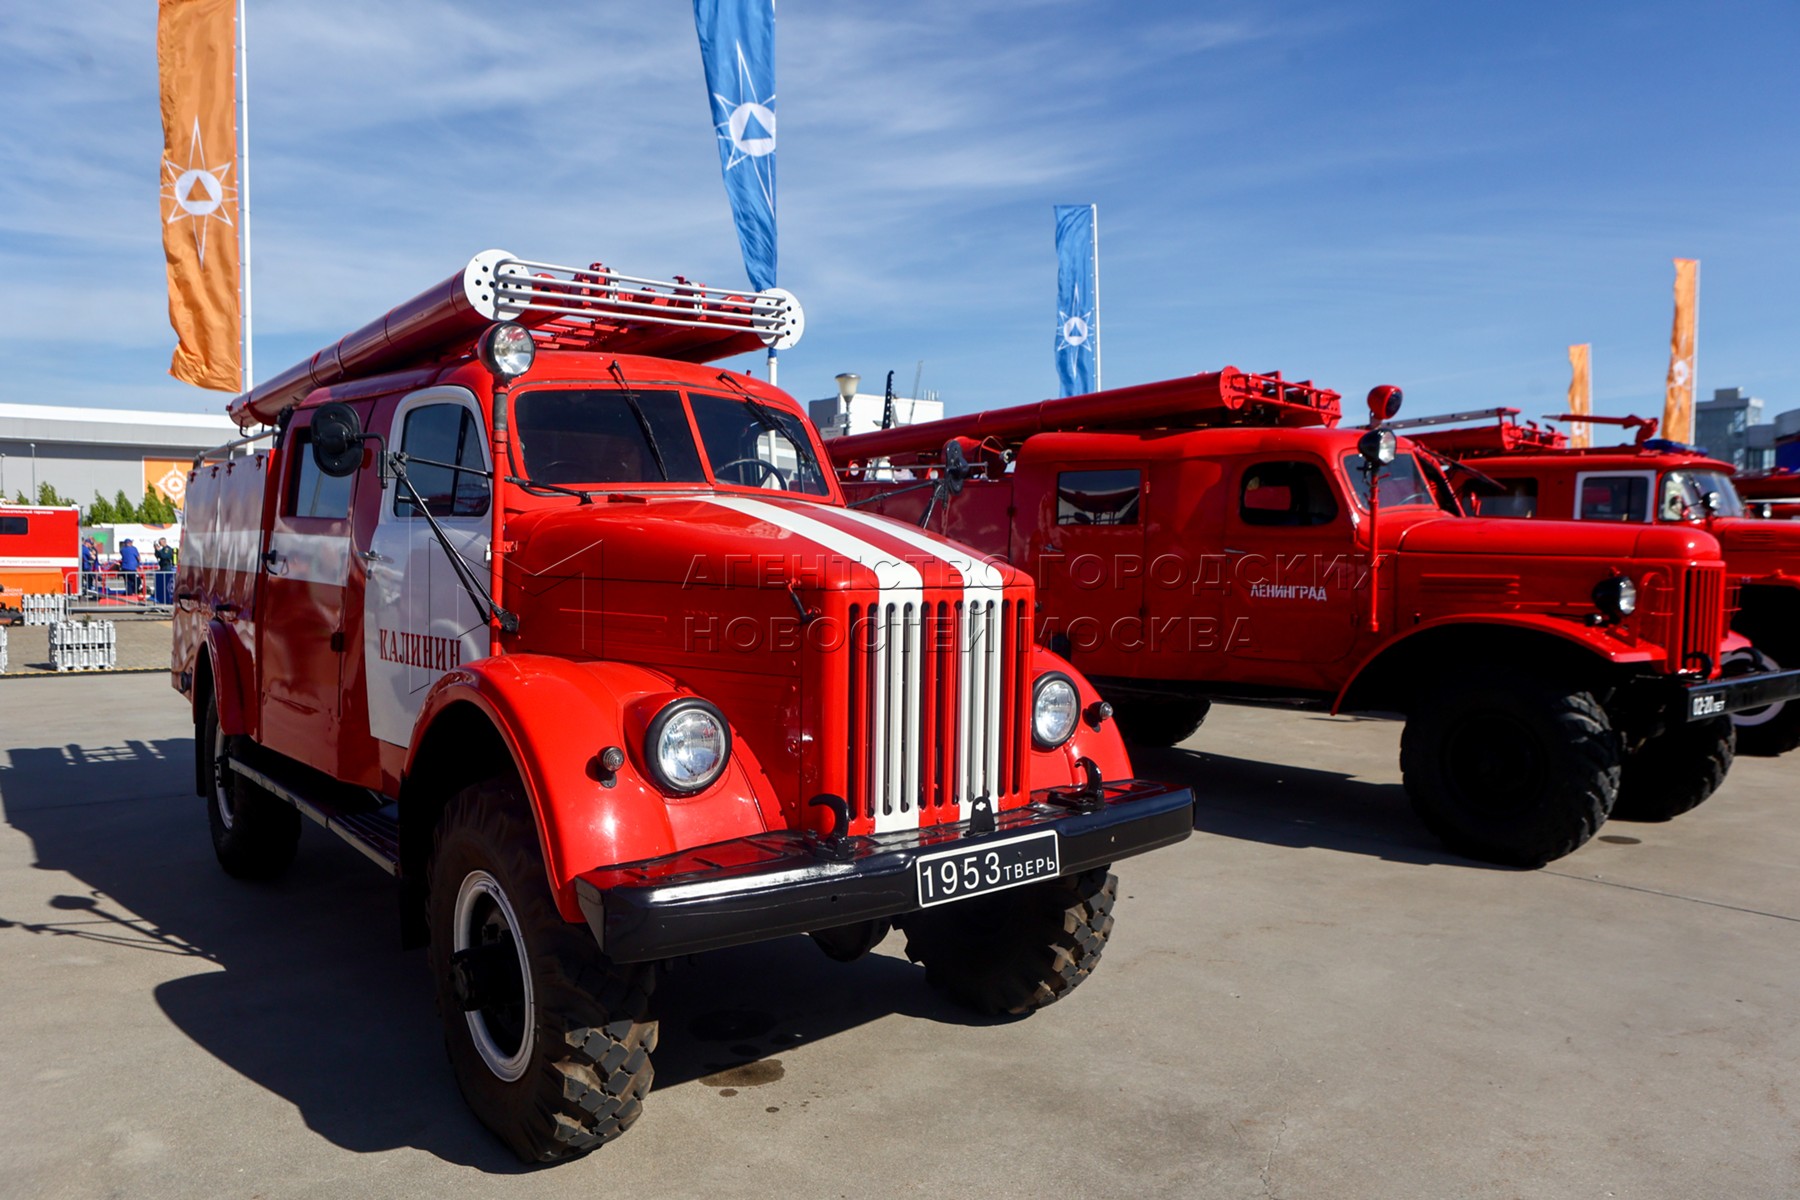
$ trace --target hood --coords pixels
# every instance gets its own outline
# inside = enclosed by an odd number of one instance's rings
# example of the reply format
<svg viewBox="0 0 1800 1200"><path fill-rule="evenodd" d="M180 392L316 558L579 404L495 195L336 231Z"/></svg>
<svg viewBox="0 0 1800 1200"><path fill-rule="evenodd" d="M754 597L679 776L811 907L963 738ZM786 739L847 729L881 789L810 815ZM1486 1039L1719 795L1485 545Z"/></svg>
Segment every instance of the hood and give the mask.
<svg viewBox="0 0 1800 1200"><path fill-rule="evenodd" d="M1702 527L1708 529L1728 552L1765 552L1778 554L1791 566L1800 563L1800 523L1784 522L1750 518L1721 517Z"/></svg>
<svg viewBox="0 0 1800 1200"><path fill-rule="evenodd" d="M1545 557L1683 559L1693 558L1716 559L1720 554L1718 539L1700 528L1518 518L1472 517L1431 520L1415 524L1403 533L1396 547L1403 552L1485 555L1523 555Z"/></svg>
<svg viewBox="0 0 1800 1200"><path fill-rule="evenodd" d="M1021 577L1009 565L984 561L977 552L889 518L818 503L738 494L714 494L659 497L636 494L597 499L593 504L543 509L512 519L507 530L517 544L508 561L527 573L683 585L824 589L828 590L1005 587Z"/></svg>

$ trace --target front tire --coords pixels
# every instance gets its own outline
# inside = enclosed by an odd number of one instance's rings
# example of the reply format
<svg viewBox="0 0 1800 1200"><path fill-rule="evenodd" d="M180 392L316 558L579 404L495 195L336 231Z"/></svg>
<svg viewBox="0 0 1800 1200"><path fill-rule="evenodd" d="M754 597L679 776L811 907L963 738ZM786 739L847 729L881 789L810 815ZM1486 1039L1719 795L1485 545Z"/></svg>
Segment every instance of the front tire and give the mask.
<svg viewBox="0 0 1800 1200"><path fill-rule="evenodd" d="M1117 879L1104 867L921 911L901 919L908 959L924 965L928 982L962 1005L984 1015L1026 1014L1061 999L1086 979L1097 966L1112 929Z"/></svg>
<svg viewBox="0 0 1800 1200"><path fill-rule="evenodd" d="M1662 823L1693 809L1710 797L1723 782L1735 757L1735 748L1742 735L1727 716L1673 728L1649 740L1625 759L1618 801L1612 814L1615 819Z"/></svg>
<svg viewBox="0 0 1800 1200"><path fill-rule="evenodd" d="M1118 701L1114 706L1114 719L1123 738L1130 743L1148 748L1162 748L1176 746L1197 732L1210 710L1211 700L1167 698L1158 700L1138 699Z"/></svg>
<svg viewBox="0 0 1800 1200"><path fill-rule="evenodd" d="M1731 714L1730 719L1737 731L1736 753L1759 757L1776 757L1800 747L1800 701L1779 701L1772 704ZM1722 665L1724 677L1782 669L1775 659L1760 649L1753 647L1726 656ZM1794 656L1788 650L1787 657L1792 661Z"/></svg>
<svg viewBox="0 0 1800 1200"><path fill-rule="evenodd" d="M637 1120L654 1078L651 1060L659 1027L646 1016L655 978L652 966L616 964L602 956L586 928L564 921L551 896L534 826L518 780L507 776L469 786L457 794L442 817L429 869L430 960L449 1057L462 1093L476 1115L525 1163L550 1162L583 1154L619 1136Z"/></svg>
<svg viewBox="0 0 1800 1200"><path fill-rule="evenodd" d="M1502 677L1485 684L1443 689L1425 699L1409 716L1401 741L1401 768L1410 803L1423 823L1450 848L1469 857L1508 866L1535 868L1571 852L1590 839L1613 810L1620 788L1620 745L1606 712L1592 693L1534 682L1520 677Z"/></svg>
<svg viewBox="0 0 1800 1200"><path fill-rule="evenodd" d="M301 816L298 810L223 764L227 755L241 751L245 739L223 733L216 697L210 697L196 739L200 786L208 801L209 824L215 854L224 871L238 879L265 881L279 877L293 863L301 831Z"/></svg>

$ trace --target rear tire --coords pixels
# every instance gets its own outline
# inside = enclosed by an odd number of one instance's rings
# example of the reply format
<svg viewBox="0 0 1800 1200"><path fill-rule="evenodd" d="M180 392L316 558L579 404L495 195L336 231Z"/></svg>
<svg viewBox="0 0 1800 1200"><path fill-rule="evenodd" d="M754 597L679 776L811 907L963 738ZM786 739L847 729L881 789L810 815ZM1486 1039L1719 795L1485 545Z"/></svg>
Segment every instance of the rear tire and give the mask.
<svg viewBox="0 0 1800 1200"><path fill-rule="evenodd" d="M925 966L927 981L960 1004L985 1015L1026 1014L1061 999L1087 978L1096 967L1112 930L1118 880L1104 867L922 911L900 919L909 959Z"/></svg>
<svg viewBox="0 0 1800 1200"><path fill-rule="evenodd" d="M1409 716L1401 741L1401 766L1409 801L1424 824L1456 853L1498 864L1532 869L1571 852L1589 840L1612 812L1620 787L1620 745L1605 710L1591 693L1504 675L1473 686L1447 687L1428 697Z"/></svg>
<svg viewBox="0 0 1800 1200"><path fill-rule="evenodd" d="M520 784L509 775L465 787L449 804L439 825L429 868L429 955L448 1054L460 1087L473 1112L523 1161L538 1164L581 1155L619 1136L637 1120L651 1086L658 1025L646 1016L654 983L653 966L616 964L603 957L586 927L565 922L551 895L536 833Z"/></svg>
<svg viewBox="0 0 1800 1200"><path fill-rule="evenodd" d="M1755 757L1772 757L1781 755L1800 747L1800 701L1783 701L1757 708L1730 714L1730 720L1737 730L1736 753ZM1724 677L1782 669L1775 659L1762 650L1754 647L1725 656L1723 667Z"/></svg>
<svg viewBox="0 0 1800 1200"><path fill-rule="evenodd" d="M1189 738L1199 729L1210 710L1211 702L1206 699L1170 699L1160 700L1135 699L1120 701L1114 705L1114 719L1123 738L1130 743L1149 748L1174 747Z"/></svg>
<svg viewBox="0 0 1800 1200"><path fill-rule="evenodd" d="M242 750L246 739L223 733L216 697L210 697L196 738L200 783L208 802L209 821L215 854L224 871L238 879L267 881L283 874L295 857L301 830L301 815L296 808L222 764L225 756Z"/></svg>
<svg viewBox="0 0 1800 1200"><path fill-rule="evenodd" d="M1737 740L1742 736L1727 716L1673 728L1649 740L1625 760L1618 800L1612 814L1615 819L1645 822L1664 822L1691 810L1710 797L1723 782L1733 761Z"/></svg>

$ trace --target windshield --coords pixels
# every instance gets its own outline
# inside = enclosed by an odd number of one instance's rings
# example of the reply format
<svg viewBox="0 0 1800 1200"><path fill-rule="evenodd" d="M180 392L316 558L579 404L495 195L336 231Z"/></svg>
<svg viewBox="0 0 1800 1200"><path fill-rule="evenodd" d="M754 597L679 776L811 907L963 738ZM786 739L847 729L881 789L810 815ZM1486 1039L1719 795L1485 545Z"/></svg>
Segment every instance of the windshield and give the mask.
<svg viewBox="0 0 1800 1200"><path fill-rule="evenodd" d="M1744 515L1744 505L1730 477L1720 472L1704 470L1668 471L1663 477L1659 517L1665 521L1699 520L1707 517L1707 496L1715 496L1711 516L1740 517Z"/></svg>
<svg viewBox="0 0 1800 1200"><path fill-rule="evenodd" d="M513 399L513 422L524 475L530 483L564 488L629 484L717 484L797 491L822 497L830 494L800 417L745 397L693 394L685 398L678 389L538 388L520 393ZM713 472L710 481L693 430L696 424ZM691 404L694 426L687 418Z"/></svg>
<svg viewBox="0 0 1800 1200"><path fill-rule="evenodd" d="M1438 506L1438 502L1422 475L1412 453L1403 453L1381 471L1379 501L1381 509L1410 505ZM1342 459L1343 470L1350 482L1352 494L1360 508L1368 510L1370 490L1369 473L1361 457L1354 452L1347 452Z"/></svg>

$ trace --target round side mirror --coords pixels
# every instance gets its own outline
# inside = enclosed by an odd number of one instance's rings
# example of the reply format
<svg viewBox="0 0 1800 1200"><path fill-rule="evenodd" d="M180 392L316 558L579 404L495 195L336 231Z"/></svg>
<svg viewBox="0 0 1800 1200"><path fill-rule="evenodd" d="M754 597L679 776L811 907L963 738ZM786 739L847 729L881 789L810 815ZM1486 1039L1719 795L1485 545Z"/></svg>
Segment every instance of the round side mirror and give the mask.
<svg viewBox="0 0 1800 1200"><path fill-rule="evenodd" d="M317 409L310 424L312 456L321 473L331 477L344 477L354 473L361 464L363 435L356 410L341 402L330 402Z"/></svg>
<svg viewBox="0 0 1800 1200"><path fill-rule="evenodd" d="M1391 464L1397 458L1397 437L1392 429L1379 428L1365 432L1358 440L1358 452L1367 467L1373 470Z"/></svg>
<svg viewBox="0 0 1800 1200"><path fill-rule="evenodd" d="M958 439L952 439L945 444L943 452L943 478L951 494L959 494L971 471L961 443Z"/></svg>

